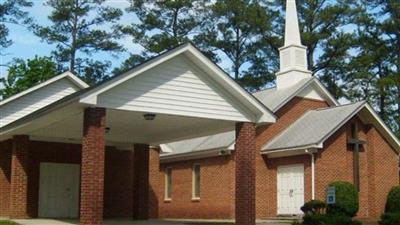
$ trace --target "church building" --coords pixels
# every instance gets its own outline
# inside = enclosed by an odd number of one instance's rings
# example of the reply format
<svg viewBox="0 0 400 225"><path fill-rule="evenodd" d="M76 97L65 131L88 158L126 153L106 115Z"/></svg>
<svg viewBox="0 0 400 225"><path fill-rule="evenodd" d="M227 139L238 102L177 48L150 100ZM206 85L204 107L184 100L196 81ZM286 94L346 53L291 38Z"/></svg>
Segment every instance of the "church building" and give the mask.
<svg viewBox="0 0 400 225"><path fill-rule="evenodd" d="M251 153L255 155L251 162L255 167L255 183L256 219L263 219L302 214L300 207L306 202L313 199L325 200L327 186L334 181L347 181L353 183L359 192L360 203L359 218L378 218L384 210L387 193L394 186L399 184L399 142L371 107L365 101L341 105L307 69L306 47L302 45L300 35L295 0L287 0L284 46L280 48L280 70L276 75L276 87L257 92L252 94L276 115L277 119L276 123L256 126L256 151ZM162 181L156 194L158 201L158 216L164 218L219 218L224 219L235 218L235 179L233 175L235 170L235 130L214 135L185 140L161 145L160 174L155 180Z"/></svg>
<svg viewBox="0 0 400 225"><path fill-rule="evenodd" d="M377 219L384 210L386 196L391 188L399 184L399 164L400 142L367 102L340 104L307 68L306 48L301 43L295 0L287 0L285 38L284 46L280 50L280 70L276 75L276 87L253 93L247 92L226 73L190 43L180 45L153 58L123 73L91 87L70 72L66 72L6 99L0 100L0 217L15 219L46 218L79 220L80 225L101 225L106 219L127 218L131 220L162 219L233 219L237 225L255 225L256 220L301 214L300 207L306 202L313 199L325 200L327 186L334 181L347 181L353 183L359 192L360 202L359 218Z"/></svg>

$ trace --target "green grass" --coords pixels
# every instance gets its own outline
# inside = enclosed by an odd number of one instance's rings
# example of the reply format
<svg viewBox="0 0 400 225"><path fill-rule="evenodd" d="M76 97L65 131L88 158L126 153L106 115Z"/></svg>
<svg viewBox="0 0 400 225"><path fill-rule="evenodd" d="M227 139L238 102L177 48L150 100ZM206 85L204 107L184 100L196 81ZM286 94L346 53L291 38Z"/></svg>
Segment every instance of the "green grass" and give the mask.
<svg viewBox="0 0 400 225"><path fill-rule="evenodd" d="M19 225L19 224L14 222L8 221L4 221L0 220L0 225Z"/></svg>

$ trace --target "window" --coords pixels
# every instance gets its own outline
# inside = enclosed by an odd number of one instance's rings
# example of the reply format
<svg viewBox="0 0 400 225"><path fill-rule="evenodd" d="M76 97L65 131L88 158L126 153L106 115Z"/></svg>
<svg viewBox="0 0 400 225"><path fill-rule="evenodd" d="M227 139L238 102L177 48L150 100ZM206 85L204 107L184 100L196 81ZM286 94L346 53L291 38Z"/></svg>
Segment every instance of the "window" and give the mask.
<svg viewBox="0 0 400 225"><path fill-rule="evenodd" d="M195 201L196 200L200 199L200 166L199 164L195 164L193 167L192 174L192 188L193 188L192 193L192 197Z"/></svg>
<svg viewBox="0 0 400 225"><path fill-rule="evenodd" d="M172 169L170 168L166 168L165 171L165 200L171 200L172 192Z"/></svg>

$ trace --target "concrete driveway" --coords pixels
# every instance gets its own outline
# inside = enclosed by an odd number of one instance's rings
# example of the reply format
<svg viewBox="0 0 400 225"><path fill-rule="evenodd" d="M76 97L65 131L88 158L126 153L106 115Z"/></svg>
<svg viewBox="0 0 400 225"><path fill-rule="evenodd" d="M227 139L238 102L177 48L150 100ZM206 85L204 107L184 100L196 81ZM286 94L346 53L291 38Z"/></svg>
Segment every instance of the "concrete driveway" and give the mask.
<svg viewBox="0 0 400 225"><path fill-rule="evenodd" d="M138 221L126 220L120 219L122 220L105 220L103 225L216 225L220 223L226 224L222 221L212 221L208 220L200 221L202 220L191 221L187 220L183 221L166 221L158 220ZM26 220L12 220L22 225L79 225L79 220L65 220L43 219L28 219ZM291 225L290 221L280 220L272 220L270 221L258 221L257 224L260 225ZM230 221L224 221L229 224Z"/></svg>
<svg viewBox="0 0 400 225"><path fill-rule="evenodd" d="M29 219L25 220L12 220L22 225L79 225L79 221L77 220L64 220L44 219ZM171 222L167 221L155 221L151 220L147 221L143 221L121 220L105 220L103 224L104 225L184 225L184 223Z"/></svg>

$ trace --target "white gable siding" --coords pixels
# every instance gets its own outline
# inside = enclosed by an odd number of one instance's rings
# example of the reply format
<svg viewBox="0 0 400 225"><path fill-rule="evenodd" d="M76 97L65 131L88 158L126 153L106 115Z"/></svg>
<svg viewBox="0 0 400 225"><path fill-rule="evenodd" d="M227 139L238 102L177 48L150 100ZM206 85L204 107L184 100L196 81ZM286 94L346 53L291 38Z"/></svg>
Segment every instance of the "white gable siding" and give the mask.
<svg viewBox="0 0 400 225"><path fill-rule="evenodd" d="M324 97L320 95L320 94L316 89L314 85L309 85L307 88L300 92L297 96L312 99L324 101L325 99Z"/></svg>
<svg viewBox="0 0 400 225"><path fill-rule="evenodd" d="M182 56L178 56L134 78L99 95L97 105L103 107L135 111L159 113L207 118L236 120L239 121L248 121L235 107L231 105L229 98L224 95L222 90L217 87L211 82L205 80L205 77L200 70L191 64Z"/></svg>
<svg viewBox="0 0 400 225"><path fill-rule="evenodd" d="M0 106L0 128L35 111L44 107L62 98L75 92L80 89L78 87L66 78L64 78L41 88L10 102Z"/></svg>

